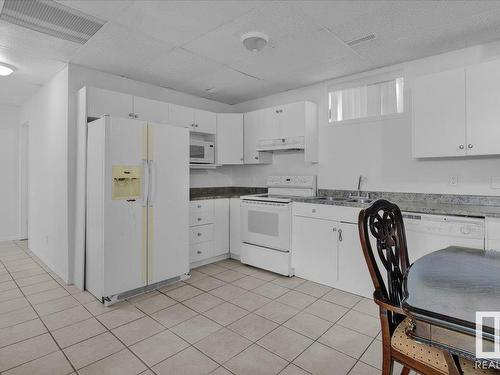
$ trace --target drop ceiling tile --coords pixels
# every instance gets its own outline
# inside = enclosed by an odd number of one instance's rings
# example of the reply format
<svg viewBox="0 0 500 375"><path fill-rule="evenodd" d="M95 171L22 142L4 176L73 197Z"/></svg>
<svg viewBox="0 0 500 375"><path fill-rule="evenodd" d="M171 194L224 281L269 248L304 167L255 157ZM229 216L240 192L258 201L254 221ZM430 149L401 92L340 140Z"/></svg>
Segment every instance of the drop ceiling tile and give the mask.
<svg viewBox="0 0 500 375"><path fill-rule="evenodd" d="M301 12L296 10L293 6L293 2L273 2L264 7L260 7L233 21L185 45L184 48L228 65L233 66L245 64L249 66L260 64L269 66L269 70L281 69L290 66L305 65L312 59L337 58L353 52L329 32L306 19ZM242 35L250 31L260 31L268 35L270 39L268 46L259 53L253 53L244 48L240 39Z"/></svg>
<svg viewBox="0 0 500 375"><path fill-rule="evenodd" d="M239 86L243 86L251 84L259 80L224 66L222 68L216 71L201 75L186 82L182 85L182 90L189 90L189 92L203 92L207 90L213 88L215 92L232 87Z"/></svg>
<svg viewBox="0 0 500 375"><path fill-rule="evenodd" d="M68 62L73 54L81 47L81 44L68 41L44 34L0 20L0 46L22 52L31 55L35 55L54 60Z"/></svg>
<svg viewBox="0 0 500 375"><path fill-rule="evenodd" d="M369 60L372 68L423 57L465 47L474 44L494 40L494 36L500 21L497 13L500 6L500 1L438 1L434 2L412 1L399 2L395 1L368 2L348 1L328 2L319 1L315 2L301 2L297 6L309 17L330 30L342 40L347 42L374 33L377 39L352 47L362 57ZM496 15L483 23L478 21L493 13Z"/></svg>
<svg viewBox="0 0 500 375"><path fill-rule="evenodd" d="M164 53L144 66L144 71L142 77L149 82L151 81L159 83L163 86L174 88L180 87L183 83L201 75L217 71L223 68L223 65L192 53L181 48L174 48L176 49Z"/></svg>
<svg viewBox="0 0 500 375"><path fill-rule="evenodd" d="M122 75L131 78L135 78L136 74L144 71L144 67L151 61L174 48L173 46L138 33L128 31L125 27L112 22L108 22L79 50L71 60L72 63L83 65L88 67L118 75Z"/></svg>
<svg viewBox="0 0 500 375"><path fill-rule="evenodd" d="M200 36L235 18L244 14L254 8L266 3L262 1L132 1L130 6L124 9L116 16L110 15L110 19L125 26L130 29L179 46ZM95 4L96 9L101 5Z"/></svg>

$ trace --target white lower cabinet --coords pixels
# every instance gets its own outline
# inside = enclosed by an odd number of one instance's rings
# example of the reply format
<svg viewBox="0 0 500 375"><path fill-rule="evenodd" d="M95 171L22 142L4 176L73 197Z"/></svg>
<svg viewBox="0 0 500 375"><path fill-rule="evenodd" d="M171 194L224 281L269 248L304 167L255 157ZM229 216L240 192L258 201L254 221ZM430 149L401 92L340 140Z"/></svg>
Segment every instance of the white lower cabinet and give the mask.
<svg viewBox="0 0 500 375"><path fill-rule="evenodd" d="M348 223L340 222L338 229L338 275L336 288L343 290L369 298L372 298L374 289L369 272L360 243L358 228L357 223Z"/></svg>
<svg viewBox="0 0 500 375"><path fill-rule="evenodd" d="M236 259L240 259L241 251L240 221L240 208L241 198L230 198L230 215L229 213L230 221L230 226L229 224L230 232L229 236L230 240L230 257Z"/></svg>
<svg viewBox="0 0 500 375"><path fill-rule="evenodd" d="M204 200L191 201L190 206L190 263L204 262L208 264L213 257L215 261L219 257L229 253L229 199L208 199Z"/></svg>
<svg viewBox="0 0 500 375"><path fill-rule="evenodd" d="M294 203L293 214L292 243L292 264L296 276L370 298L372 297L373 289L369 273L360 244L356 217L359 213L359 209L354 208L303 203Z"/></svg>
<svg viewBox="0 0 500 375"><path fill-rule="evenodd" d="M292 266L294 269L295 275L312 281L334 287L337 281L337 272L338 268L337 259L337 231L339 223L335 221L326 220L307 217L294 216L293 221L292 238Z"/></svg>

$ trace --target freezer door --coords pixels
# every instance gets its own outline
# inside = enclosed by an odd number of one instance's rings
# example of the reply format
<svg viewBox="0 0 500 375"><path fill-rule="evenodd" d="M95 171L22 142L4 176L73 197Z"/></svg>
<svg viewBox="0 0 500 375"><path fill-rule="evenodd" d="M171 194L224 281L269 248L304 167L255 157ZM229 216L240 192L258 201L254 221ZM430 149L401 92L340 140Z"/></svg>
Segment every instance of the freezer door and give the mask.
<svg viewBox="0 0 500 375"><path fill-rule="evenodd" d="M104 244L104 296L110 296L137 288L146 285L147 268L147 208L145 203L147 198L147 173L144 161L147 156L147 124L141 121L117 118L108 118L106 129L106 158L105 199Z"/></svg>
<svg viewBox="0 0 500 375"><path fill-rule="evenodd" d="M149 232L148 239L148 280L150 284L180 276L189 272L189 239L188 235L189 225L189 129L162 124L150 124L148 128L148 153L150 177L148 225Z"/></svg>

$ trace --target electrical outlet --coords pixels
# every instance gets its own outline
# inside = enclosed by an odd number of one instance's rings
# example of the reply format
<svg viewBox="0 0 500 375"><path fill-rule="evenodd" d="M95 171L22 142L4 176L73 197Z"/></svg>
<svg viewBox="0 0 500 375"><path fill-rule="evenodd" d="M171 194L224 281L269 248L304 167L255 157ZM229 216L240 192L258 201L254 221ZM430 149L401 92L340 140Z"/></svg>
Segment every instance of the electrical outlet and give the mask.
<svg viewBox="0 0 500 375"><path fill-rule="evenodd" d="M449 178L449 183L448 181L449 186L457 186L458 184L458 175L450 175Z"/></svg>

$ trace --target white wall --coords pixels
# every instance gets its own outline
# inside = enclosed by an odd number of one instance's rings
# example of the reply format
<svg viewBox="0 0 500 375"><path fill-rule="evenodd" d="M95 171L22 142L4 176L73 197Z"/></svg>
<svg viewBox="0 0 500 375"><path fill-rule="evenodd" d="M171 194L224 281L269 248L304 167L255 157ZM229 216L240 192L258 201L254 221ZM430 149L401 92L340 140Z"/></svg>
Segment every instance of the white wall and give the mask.
<svg viewBox="0 0 500 375"><path fill-rule="evenodd" d="M68 69L65 68L44 85L21 109L20 123L29 122L30 133L29 140L29 179L30 183L29 196L29 226L28 230L29 248L56 273L64 280L68 280L68 191L67 187L68 157L67 129L68 121L68 98L67 93Z"/></svg>
<svg viewBox="0 0 500 375"><path fill-rule="evenodd" d="M20 238L20 202L19 169L19 117L20 107L5 105L0 105L0 169L1 173L0 194L0 241L14 240Z"/></svg>
<svg viewBox="0 0 500 375"><path fill-rule="evenodd" d="M319 108L320 156L320 163L316 165L301 162L302 158L284 154L275 154L273 166L233 167L229 173L235 185L264 186L266 175L273 174L293 173L302 174L309 173L318 175L318 184L320 188L331 189L356 189L358 175L367 177L364 190L436 193L500 195L500 191L490 188L491 176L500 176L500 157L438 159L428 160L416 160L411 157L411 115L409 110L404 118L366 123L347 125L333 125L327 123L327 86L344 81L362 77L367 73L330 81L235 105L235 111L242 112L303 100L309 100L317 103ZM406 72L407 84L405 93L409 104L412 80L415 76L456 68L500 57L500 41L427 58L383 69L383 71L401 68ZM448 186L449 175L459 175L459 186Z"/></svg>

